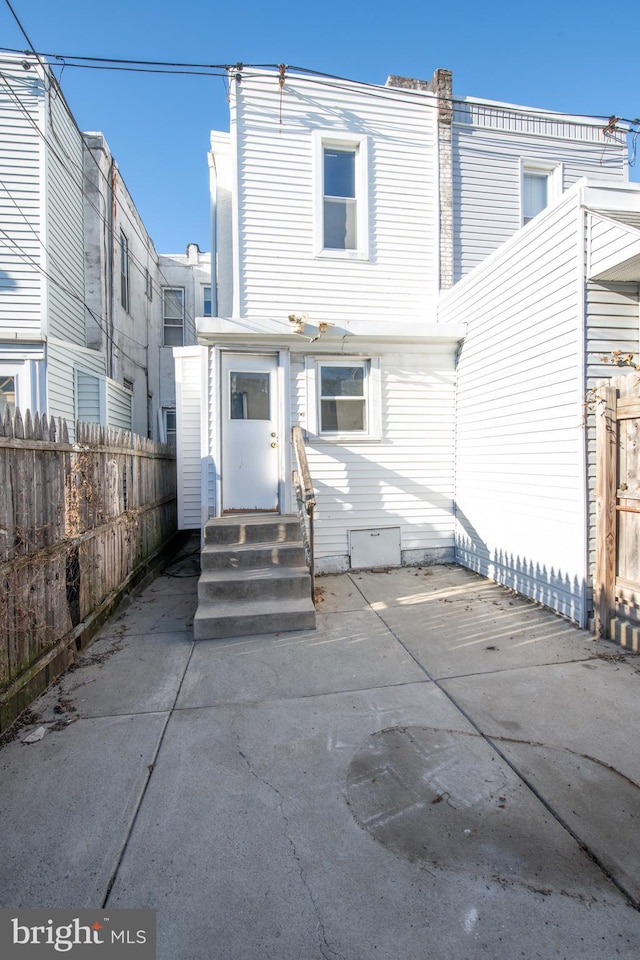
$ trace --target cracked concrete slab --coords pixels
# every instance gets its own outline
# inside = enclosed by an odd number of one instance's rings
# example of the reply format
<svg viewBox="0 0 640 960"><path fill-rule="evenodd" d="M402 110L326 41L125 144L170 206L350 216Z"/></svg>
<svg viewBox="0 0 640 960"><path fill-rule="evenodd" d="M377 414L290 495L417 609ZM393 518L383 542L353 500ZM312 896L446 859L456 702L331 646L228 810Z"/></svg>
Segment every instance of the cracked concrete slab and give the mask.
<svg viewBox="0 0 640 960"><path fill-rule="evenodd" d="M485 734L492 737L504 737L561 747L578 754L586 754L609 764L636 783L640 783L640 759L636 739L630 732L640 728L640 660L631 657L621 661L597 658L587 661L520 668L505 672L442 680L441 685L474 720Z"/></svg>
<svg viewBox="0 0 640 960"><path fill-rule="evenodd" d="M123 606L100 632L100 637L121 636L124 631L131 636L165 632L169 633L182 632L192 633L193 619L197 605L197 577L170 577L165 575L157 578L139 595Z"/></svg>
<svg viewBox="0 0 640 960"><path fill-rule="evenodd" d="M331 579L315 631L191 644L196 579L159 579L107 625L101 640L87 651L87 664L66 677L43 715L49 732L32 747L16 742L0 750L0 800L7 830L0 840L7 875L0 883L5 905L99 905L114 874L108 905L157 909L160 960L354 960L515 959L635 960L640 954L640 913L608 878L611 872L630 889L636 875L635 730L638 724L640 664L595 645L605 659L583 659L594 641L541 609L458 567L347 574ZM74 702L78 713L89 716L51 733L57 706ZM471 632L492 625L494 645ZM474 725L490 735L502 756L493 752ZM581 843L593 848L602 867L584 855ZM432 682L424 669L446 678Z"/></svg>
<svg viewBox="0 0 640 960"><path fill-rule="evenodd" d="M320 613L317 618L318 630L304 631L222 641L198 641L178 701L178 707L208 706L227 702L250 701L281 697L309 696L338 691L424 681L426 677L407 652L398 644L378 617L371 610L330 614Z"/></svg>
<svg viewBox="0 0 640 960"><path fill-rule="evenodd" d="M156 714L80 720L59 731L49 731L40 742L25 747L18 739L0 749L2 829L0 836L0 907L88 907L101 905L111 876L116 867L150 772L168 714Z"/></svg>
<svg viewBox="0 0 640 960"><path fill-rule="evenodd" d="M42 720L52 723L62 718L91 717L165 711L169 711L174 704L193 645L193 639L186 632L131 635L126 631L118 636L110 635L101 638L80 656L73 669L64 674L38 701L38 711Z"/></svg>
<svg viewBox="0 0 640 960"><path fill-rule="evenodd" d="M441 862L413 859L377 839L357 820L349 787L353 763L379 731L423 725L437 719L445 739L452 728L470 738L471 728L435 686L413 685L371 692L177 711L169 724L161 755L109 900L110 907L145 905L159 909L158 960L180 957L180 945L189 940L191 957L223 956L228 960L268 957L291 960L303 957L395 960L402 957L481 957L511 960L523 947L518 931L528 929L535 947L526 956L554 957L561 930L564 955L605 959L613 943L628 960L640 946L639 915L625 906L622 896L544 809L528 797L507 768L499 770L500 789L521 812L492 841L509 847L498 869L499 853L479 844L471 858L467 835L440 837ZM474 778L483 777L483 743L471 768L457 767L467 794ZM473 805L460 803L459 814L482 831L482 816L474 820ZM419 789L421 767L415 774L414 786Z"/></svg>
<svg viewBox="0 0 640 960"><path fill-rule="evenodd" d="M547 611L540 610L532 604L518 603L505 596L501 601L469 598L448 609L437 601L405 605L385 605L384 609L377 609L378 615L424 668L435 678L466 676L477 673L492 673L524 666L586 659L596 655L601 646L583 632Z"/></svg>

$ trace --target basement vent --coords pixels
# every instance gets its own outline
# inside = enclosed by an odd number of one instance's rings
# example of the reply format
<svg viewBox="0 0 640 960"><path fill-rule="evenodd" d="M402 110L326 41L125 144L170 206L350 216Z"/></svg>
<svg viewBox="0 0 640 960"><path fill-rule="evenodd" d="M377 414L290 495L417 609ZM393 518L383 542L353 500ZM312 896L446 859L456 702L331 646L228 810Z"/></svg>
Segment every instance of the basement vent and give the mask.
<svg viewBox="0 0 640 960"><path fill-rule="evenodd" d="M372 568L401 565L401 534L400 527L386 527L354 530L349 531L350 545L350 565L352 569Z"/></svg>

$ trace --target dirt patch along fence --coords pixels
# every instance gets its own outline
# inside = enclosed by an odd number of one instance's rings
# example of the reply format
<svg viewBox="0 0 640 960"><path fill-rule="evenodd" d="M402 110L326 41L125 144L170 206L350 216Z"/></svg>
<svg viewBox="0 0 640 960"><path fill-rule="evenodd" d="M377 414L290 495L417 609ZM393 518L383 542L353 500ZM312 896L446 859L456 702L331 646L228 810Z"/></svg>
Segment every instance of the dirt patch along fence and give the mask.
<svg viewBox="0 0 640 960"><path fill-rule="evenodd" d="M6 408L0 420L0 731L4 730L74 659L126 588L142 576L149 563L177 531L175 450L138 436L92 424L78 423L75 442L70 444L65 421L9 413Z"/></svg>

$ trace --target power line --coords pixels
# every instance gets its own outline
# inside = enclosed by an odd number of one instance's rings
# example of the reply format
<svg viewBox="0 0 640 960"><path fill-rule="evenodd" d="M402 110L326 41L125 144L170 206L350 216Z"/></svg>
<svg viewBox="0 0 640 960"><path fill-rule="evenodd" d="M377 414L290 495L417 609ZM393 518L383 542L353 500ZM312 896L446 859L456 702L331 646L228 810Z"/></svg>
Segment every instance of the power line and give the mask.
<svg viewBox="0 0 640 960"><path fill-rule="evenodd" d="M64 67L72 67L141 72L226 77L235 72L241 80L262 75L266 77L280 74L281 64L253 64L239 63L213 64L116 58L54 53L37 53L33 48L31 52L39 57L60 61ZM439 100L445 99L429 91L416 89L382 86L301 66L286 65L285 69L296 74L296 80L310 82L327 81L332 87L342 89L340 83L365 88L374 96L383 95L387 100L392 99L405 103L408 96L422 96L426 91ZM609 121L612 115L581 114L522 107L477 99L472 101L453 97L447 101L458 106L470 106L499 107L505 112L534 114L543 118L560 118L579 120ZM618 121L634 126L640 125L640 120L617 117ZM11 48L0 48L7 52L19 55L26 52ZM389 91L400 92L405 95L401 98L388 95ZM269 71L263 74L254 73L244 74L246 70Z"/></svg>

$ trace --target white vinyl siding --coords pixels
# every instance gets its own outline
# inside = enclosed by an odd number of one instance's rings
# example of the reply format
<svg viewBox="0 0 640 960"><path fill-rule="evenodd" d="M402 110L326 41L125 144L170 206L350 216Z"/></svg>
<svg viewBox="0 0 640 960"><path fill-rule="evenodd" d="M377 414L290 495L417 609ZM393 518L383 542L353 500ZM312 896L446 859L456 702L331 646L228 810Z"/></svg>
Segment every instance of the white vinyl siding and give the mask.
<svg viewBox="0 0 640 960"><path fill-rule="evenodd" d="M35 70L25 71L19 63L0 55L0 212L0 335L34 336L42 333L43 314L42 303L44 282L42 270L44 266L42 199L42 170L43 142L38 132L43 110L43 86Z"/></svg>
<svg viewBox="0 0 640 960"><path fill-rule="evenodd" d="M178 529L199 529L203 521L202 483L204 455L201 445L202 397L207 384L203 382L204 357L207 352L203 347L190 347L178 352L175 358L176 368L176 415L178 428L176 442L178 481Z"/></svg>
<svg viewBox="0 0 640 960"><path fill-rule="evenodd" d="M521 159L536 158L539 164L551 168L562 164L562 189L566 190L583 176L611 183L623 183L626 179L626 143L604 138L601 124L565 120L549 117L526 116L526 111L502 108L498 105L485 107L470 100L461 103L454 109L453 138L454 239L454 277L456 281L468 273L522 226L521 199Z"/></svg>
<svg viewBox="0 0 640 960"><path fill-rule="evenodd" d="M576 190L555 207L547 210L456 287L442 296L440 321L463 317L468 325L458 364L456 460L456 557L458 562L521 592L578 621L584 617L585 551L583 410L582 271L578 253L583 219Z"/></svg>
<svg viewBox="0 0 640 960"><path fill-rule="evenodd" d="M113 381L109 380L107 383L107 424L111 427L124 430L128 432L132 432L132 393L128 390Z"/></svg>
<svg viewBox="0 0 640 960"><path fill-rule="evenodd" d="M57 282L48 281L48 334L78 345L86 345L84 318L85 281L84 273L83 178L83 153L81 136L71 120L62 100L52 91L47 110L45 132L51 148L46 150L47 271Z"/></svg>
<svg viewBox="0 0 640 960"><path fill-rule="evenodd" d="M453 560L453 484L455 383L454 352L452 348L433 346L428 353L385 354L380 357L382 439L377 441L351 443L307 442L306 449L317 498L316 519L316 562L319 570L338 570L348 568L349 530L385 526L400 526L403 562L418 562L427 557L432 560ZM305 425L307 412L307 382L304 361L301 356L291 356L292 423Z"/></svg>
<svg viewBox="0 0 640 960"><path fill-rule="evenodd" d="M318 319L338 324L346 320L425 321L434 311L438 277L436 113L432 96L414 97L380 87L370 92L362 86L312 85L288 79L282 96L282 124L279 120L280 100L277 84L248 74L243 79L231 118L237 117L237 201L239 293L235 312L246 319L286 319L290 313L309 313L311 323ZM316 187L314 155L315 120L323 138L360 142L362 128L367 130L368 160L368 260L316 256Z"/></svg>
<svg viewBox="0 0 640 960"><path fill-rule="evenodd" d="M104 405L103 398L104 382L101 378L81 370L76 370L76 412L78 421L100 423L104 423Z"/></svg>
<svg viewBox="0 0 640 960"><path fill-rule="evenodd" d="M51 415L60 416L67 421L70 438L75 438L75 421L77 417L76 404L76 382L74 369L79 368L105 382L105 357L98 352L76 347L71 350L68 344L50 338L47 347L47 409Z"/></svg>

